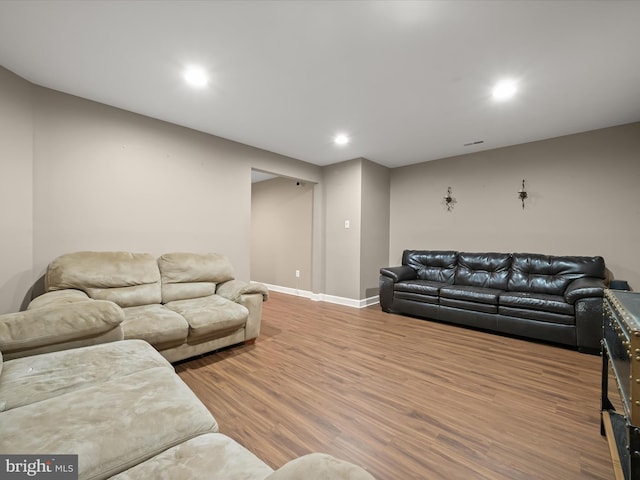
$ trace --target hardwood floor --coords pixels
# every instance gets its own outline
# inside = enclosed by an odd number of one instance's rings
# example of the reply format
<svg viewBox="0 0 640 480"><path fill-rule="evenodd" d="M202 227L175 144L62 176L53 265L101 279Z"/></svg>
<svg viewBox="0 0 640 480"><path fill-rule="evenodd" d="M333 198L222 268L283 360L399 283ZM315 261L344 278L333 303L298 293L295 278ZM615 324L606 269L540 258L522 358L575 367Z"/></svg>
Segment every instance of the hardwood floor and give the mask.
<svg viewBox="0 0 640 480"><path fill-rule="evenodd" d="M613 470L606 439L600 435L599 408L601 358L569 349L381 312L378 305L360 310L273 292L264 306L261 334L254 345L233 348L176 365L178 373L215 415L221 431L238 441L275 469L295 457L314 451L324 451L364 467L379 480L417 479L444 480L466 479L529 480L613 479Z"/></svg>

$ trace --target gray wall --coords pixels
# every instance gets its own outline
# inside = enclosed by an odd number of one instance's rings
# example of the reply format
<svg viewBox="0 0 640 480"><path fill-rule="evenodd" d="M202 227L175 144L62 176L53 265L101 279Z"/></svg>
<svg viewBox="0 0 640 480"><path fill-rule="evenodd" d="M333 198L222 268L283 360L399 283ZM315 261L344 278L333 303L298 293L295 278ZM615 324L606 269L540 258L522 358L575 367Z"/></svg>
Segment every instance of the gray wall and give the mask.
<svg viewBox="0 0 640 480"><path fill-rule="evenodd" d="M640 161L640 122L621 126L445 159L394 169L391 174L390 264L400 264L402 249L452 249L472 251L515 251L565 255L602 255L616 278L627 279L636 289L640 289ZM448 213L441 202L449 185L458 203ZM523 210L517 193L524 177L529 195Z"/></svg>
<svg viewBox="0 0 640 480"><path fill-rule="evenodd" d="M640 260L635 249L640 239L640 161L640 123L429 162L390 171L364 159L351 160L325 168L33 85L0 67L0 181L2 236L0 287L0 312L17 311L54 256L77 250L121 249L159 254L171 251L217 251L229 255L240 278L250 278L251 224L251 168L267 171L313 184L311 291L356 300L375 294L379 266L399 263L403 248L413 248L541 252L550 254L603 255L616 278L627 279L640 290ZM449 184L458 202L452 212L446 212L441 201ZM524 177L530 197L523 211L516 194ZM344 220L350 220L350 229L344 229Z"/></svg>
<svg viewBox="0 0 640 480"><path fill-rule="evenodd" d="M361 281L359 298L370 298L378 295L379 285L379 269L388 265L390 212L390 170L371 161L363 160L362 165L361 226L360 277Z"/></svg>
<svg viewBox="0 0 640 480"><path fill-rule="evenodd" d="M33 172L32 151L34 127L31 105L31 90L29 85L20 78L0 67L0 224L2 228L0 236L0 313L15 311L20 307L32 283L33 253L33 191L32 178Z"/></svg>
<svg viewBox="0 0 640 480"><path fill-rule="evenodd" d="M43 274L48 263L62 253L79 250L124 250L160 254L172 251L214 251L229 255L239 278L248 279L250 271L251 168L272 171L287 176L319 181L321 169L311 164L33 85L0 67L0 124L2 132L2 208L3 242L0 259L3 266L0 287L0 307L4 313L19 310L29 289Z"/></svg>
<svg viewBox="0 0 640 480"><path fill-rule="evenodd" d="M121 250L150 253L157 255L171 251L214 251L228 254L240 275L247 278L249 269L250 184L248 180L251 149L234 143L74 97L40 88L35 90L36 133L34 147L34 221L37 228L34 240L35 266L42 270L56 255L75 250Z"/></svg>
<svg viewBox="0 0 640 480"><path fill-rule="evenodd" d="M378 288L379 268L388 264L389 240L389 230L390 170L366 159L360 158L325 167L324 181L326 202L325 213L326 250L325 269L327 294L352 299L362 300L377 296ZM345 228L345 220L350 222L349 228Z"/></svg>
<svg viewBox="0 0 640 480"><path fill-rule="evenodd" d="M361 158L327 166L324 170L325 214L325 222L324 227L326 236L325 251L325 294L355 299L360 299L360 257L361 235ZM345 228L345 220L350 222L349 228Z"/></svg>
<svg viewBox="0 0 640 480"><path fill-rule="evenodd" d="M313 197L314 184L297 181L293 179L279 177L252 184L251 204L251 279L257 281L273 285L312 292L312 243ZM297 269L300 273L300 277L296 278L295 273Z"/></svg>

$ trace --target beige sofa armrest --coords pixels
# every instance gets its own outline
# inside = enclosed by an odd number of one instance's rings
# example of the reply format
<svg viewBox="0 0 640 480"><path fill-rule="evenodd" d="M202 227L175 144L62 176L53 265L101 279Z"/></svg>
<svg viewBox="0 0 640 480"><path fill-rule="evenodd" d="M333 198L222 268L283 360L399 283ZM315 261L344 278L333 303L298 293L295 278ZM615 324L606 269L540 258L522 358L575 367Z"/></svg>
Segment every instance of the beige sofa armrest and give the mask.
<svg viewBox="0 0 640 480"><path fill-rule="evenodd" d="M249 313L245 327L245 341L253 340L259 336L261 325L262 307L262 303L268 299L268 288L263 284L255 282L248 283L240 280L231 280L220 284L217 287L216 293L221 296L244 306L249 310Z"/></svg>
<svg viewBox="0 0 640 480"><path fill-rule="evenodd" d="M60 350L90 344L101 343L100 337L106 337L106 342L122 338L122 331L120 325L124 318L124 311L113 302L100 300L86 300L60 305L51 305L19 312L0 315L0 350L7 359L55 350Z"/></svg>
<svg viewBox="0 0 640 480"><path fill-rule="evenodd" d="M360 467L336 458L326 454L314 453L292 460L265 478L265 480L298 480L302 479L307 480L375 480L373 476Z"/></svg>
<svg viewBox="0 0 640 480"><path fill-rule="evenodd" d="M218 284L216 290L216 294L235 302L243 295L248 294L261 294L265 302L268 298L268 289L263 283L251 282L250 283L239 280L230 280L225 282Z"/></svg>
<svg viewBox="0 0 640 480"><path fill-rule="evenodd" d="M27 310L49 306L58 306L66 304L89 300L90 298L86 293L80 290L70 289L65 289L65 290L51 291L43 294L33 299L27 307Z"/></svg>

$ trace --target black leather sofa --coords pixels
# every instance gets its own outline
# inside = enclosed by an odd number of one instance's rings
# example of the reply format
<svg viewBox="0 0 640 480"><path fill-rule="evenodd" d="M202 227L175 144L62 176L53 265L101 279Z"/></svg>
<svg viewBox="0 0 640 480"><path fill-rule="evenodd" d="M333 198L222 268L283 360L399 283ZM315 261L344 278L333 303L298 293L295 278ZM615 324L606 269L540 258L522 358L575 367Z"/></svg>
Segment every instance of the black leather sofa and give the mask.
<svg viewBox="0 0 640 480"><path fill-rule="evenodd" d="M602 299L607 279L604 258L597 256L555 256L525 253L477 253L448 251L404 250L402 258L402 266L380 268L380 303L383 311L410 315L578 347L580 351L599 353L602 334Z"/></svg>

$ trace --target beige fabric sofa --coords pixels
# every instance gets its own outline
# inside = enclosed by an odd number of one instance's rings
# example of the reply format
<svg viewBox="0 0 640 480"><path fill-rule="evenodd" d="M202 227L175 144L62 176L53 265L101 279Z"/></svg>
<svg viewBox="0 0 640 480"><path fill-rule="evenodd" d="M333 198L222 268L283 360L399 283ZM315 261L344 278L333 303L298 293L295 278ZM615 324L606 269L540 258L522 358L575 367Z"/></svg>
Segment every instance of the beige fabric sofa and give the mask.
<svg viewBox="0 0 640 480"><path fill-rule="evenodd" d="M45 275L45 293L31 301L26 312L20 312L10 319L5 316L0 319L0 346L9 358L43 352L49 344L73 341L70 347L99 343L106 336L112 339L142 339L154 346L165 358L172 362L209 352L227 346L254 340L259 334L263 301L268 299L268 290L263 284L246 282L235 279L234 270L228 258L220 254L170 253L157 258L147 253L113 252L87 252L64 254L50 262ZM39 309L37 318L43 320L44 308L53 317L60 314L55 307L73 305L95 321L87 320L86 335L68 332L74 338L70 339L59 333L54 342L42 339L42 335L29 327L30 310ZM9 320L15 325L14 333L21 322L28 331L29 344L12 343L3 345L2 330ZM115 312L110 302L116 304L123 312ZM88 309L90 302L96 303Z"/></svg>
<svg viewBox="0 0 640 480"><path fill-rule="evenodd" d="M229 437L219 432L215 418L175 373L171 364L146 342L139 340L126 340L22 357L4 362L0 353L0 454L78 454L78 478L82 480L112 478L120 480L196 479L217 480L374 480L364 469L324 454L311 454L292 461L274 472L269 466Z"/></svg>

